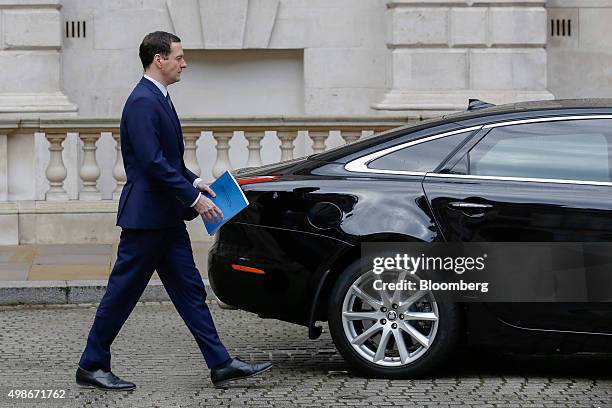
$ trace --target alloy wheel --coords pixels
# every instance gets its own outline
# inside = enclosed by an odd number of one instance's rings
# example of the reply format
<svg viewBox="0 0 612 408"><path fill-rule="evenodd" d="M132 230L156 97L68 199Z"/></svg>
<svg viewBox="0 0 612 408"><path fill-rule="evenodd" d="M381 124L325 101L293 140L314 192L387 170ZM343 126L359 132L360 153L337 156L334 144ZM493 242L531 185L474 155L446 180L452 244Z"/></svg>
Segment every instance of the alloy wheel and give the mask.
<svg viewBox="0 0 612 408"><path fill-rule="evenodd" d="M342 308L342 322L345 335L354 351L368 362L385 367L400 367L415 361L424 355L433 343L437 333L439 321L438 307L432 292L416 290L376 290L374 284L375 280L380 280L384 283L414 281L418 288L418 277L400 269L399 271L388 271L380 275L370 271L358 277L349 288L344 297Z"/></svg>

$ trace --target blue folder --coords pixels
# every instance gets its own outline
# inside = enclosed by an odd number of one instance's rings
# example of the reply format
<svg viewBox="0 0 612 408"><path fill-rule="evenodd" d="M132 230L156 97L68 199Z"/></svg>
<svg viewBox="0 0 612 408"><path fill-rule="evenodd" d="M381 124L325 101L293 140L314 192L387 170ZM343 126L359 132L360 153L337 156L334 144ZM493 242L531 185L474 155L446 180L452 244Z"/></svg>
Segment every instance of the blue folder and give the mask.
<svg viewBox="0 0 612 408"><path fill-rule="evenodd" d="M214 202L214 204L223 212L223 218L221 221L214 223L208 221L202 216L206 229L209 235L213 235L221 226L232 218L242 210L248 206L249 202L235 179L229 171L226 171L209 186L215 192L216 197L212 197L207 193L202 193Z"/></svg>

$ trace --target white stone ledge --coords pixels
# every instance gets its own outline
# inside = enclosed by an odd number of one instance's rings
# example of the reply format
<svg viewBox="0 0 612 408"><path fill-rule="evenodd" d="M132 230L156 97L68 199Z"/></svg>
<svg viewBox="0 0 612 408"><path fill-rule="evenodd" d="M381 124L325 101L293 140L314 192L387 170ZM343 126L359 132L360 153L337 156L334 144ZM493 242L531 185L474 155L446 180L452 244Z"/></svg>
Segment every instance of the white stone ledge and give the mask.
<svg viewBox="0 0 612 408"><path fill-rule="evenodd" d="M118 201L113 200L89 201L69 200L67 201L28 201L0 202L0 214L4 215L9 214L78 214L101 213L117 213Z"/></svg>
<svg viewBox="0 0 612 408"><path fill-rule="evenodd" d="M57 52L61 51L61 45L55 46L54 45L50 46L25 45L5 45L3 51L12 51L17 53L22 52L33 51L39 54L40 52L51 51Z"/></svg>
<svg viewBox="0 0 612 408"><path fill-rule="evenodd" d="M477 6L491 6L502 7L507 6L511 7L522 6L530 6L539 5L543 6L546 4L546 0L490 0L486 1L468 0L460 1L438 0L396 0L392 1L387 1L387 8L416 7L451 7L462 6L466 7ZM574 0L578 2L582 0Z"/></svg>
<svg viewBox="0 0 612 408"><path fill-rule="evenodd" d="M0 245L35 244L78 244L87 243L110 244L118 241L121 228L116 226L116 215L118 202L109 200L94 202L71 200L60 202L24 201L0 203ZM210 242L212 237L208 236L200 218L186 223L192 242Z"/></svg>
<svg viewBox="0 0 612 408"><path fill-rule="evenodd" d="M3 129L7 129L7 130L11 129L15 129L20 126L20 121L15 119L6 119L0 118L0 131Z"/></svg>
<svg viewBox="0 0 612 408"><path fill-rule="evenodd" d="M322 130L351 130L357 128L366 129L371 128L375 129L382 128L396 127L414 121L415 118L403 115L381 115L337 116L233 116L223 117L215 116L181 117L181 123L184 131L214 131L218 130L229 131L254 130L307 130L311 129ZM71 132L118 132L120 123L119 118L89 118L60 116L56 118L42 119L19 119L9 116L2 116L0 111L0 132L11 133L25 133L42 132L59 134ZM0 92L0 96L7 95Z"/></svg>
<svg viewBox="0 0 612 408"><path fill-rule="evenodd" d="M522 44L512 43L506 44L494 44L490 45L482 44L387 44L387 48L391 50L412 49L432 50L449 49L514 49L514 50L518 49L533 48L541 49L547 44L543 43Z"/></svg>
<svg viewBox="0 0 612 408"><path fill-rule="evenodd" d="M38 49L40 48L32 49L26 49L22 50L18 49L6 49L0 50L0 57L5 57L12 58L18 56L38 56L36 57L45 56L60 56L60 52L53 47L46 49Z"/></svg>
<svg viewBox="0 0 612 408"><path fill-rule="evenodd" d="M42 8L47 9L52 8L57 10L61 9L62 5L60 0L48 0L44 1L36 0L19 0L18 2L15 0L0 0L0 9L38 9Z"/></svg>
<svg viewBox="0 0 612 408"><path fill-rule="evenodd" d="M68 100L68 98L61 92L22 93L10 93L0 93L0 118L5 118L10 121L15 117L24 118L29 116L38 117L40 113L51 114L59 117L76 116L78 108ZM38 128L38 123L30 121L20 120L17 127L27 127L35 124Z"/></svg>
<svg viewBox="0 0 612 408"><path fill-rule="evenodd" d="M356 126L394 126L406 123L410 119L405 116L382 116L378 115L342 116L229 116L225 117L213 116L187 116L181 117L182 128L197 127L210 129L223 127L237 129L257 127L270 129L288 127L297 127L310 128L331 127L338 128ZM109 131L119 128L119 118L78 118L65 118L19 121L18 126L22 128L46 130L75 132L79 129L101 129L101 131ZM7 119L4 123L16 123Z"/></svg>
<svg viewBox="0 0 612 408"><path fill-rule="evenodd" d="M181 118L181 122L184 128L189 127L205 127L209 128L222 127L231 127L236 129L257 127L270 129L289 127L295 128L299 127L305 130L309 128L328 128L341 129L346 127L391 126L399 126L413 119L405 116L393 116L389 117L373 116L346 117L340 116L331 116L329 117L279 117L275 118L265 117L239 117L229 118L225 120L217 118Z"/></svg>
<svg viewBox="0 0 612 408"><path fill-rule="evenodd" d="M82 304L99 303L107 287L107 280L63 280L61 281L0 281L0 306L64 304ZM170 300L160 280L152 279L148 284L139 302L157 302ZM216 299L207 279L203 279L206 291L211 299Z"/></svg>
<svg viewBox="0 0 612 408"><path fill-rule="evenodd" d="M570 8L574 7L585 8L607 8L612 7L612 0L547 0L547 8Z"/></svg>

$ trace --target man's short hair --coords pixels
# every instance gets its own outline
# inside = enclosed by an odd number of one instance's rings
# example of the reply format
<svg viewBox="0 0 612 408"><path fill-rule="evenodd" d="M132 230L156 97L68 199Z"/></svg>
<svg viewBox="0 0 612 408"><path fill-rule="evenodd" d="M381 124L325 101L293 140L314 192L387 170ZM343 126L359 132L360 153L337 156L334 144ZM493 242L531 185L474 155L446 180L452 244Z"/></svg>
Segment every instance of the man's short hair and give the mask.
<svg viewBox="0 0 612 408"><path fill-rule="evenodd" d="M171 53L171 42L181 42L179 37L170 33L162 31L156 31L146 35L139 47L139 55L144 69L147 69L153 61L155 53L166 57Z"/></svg>

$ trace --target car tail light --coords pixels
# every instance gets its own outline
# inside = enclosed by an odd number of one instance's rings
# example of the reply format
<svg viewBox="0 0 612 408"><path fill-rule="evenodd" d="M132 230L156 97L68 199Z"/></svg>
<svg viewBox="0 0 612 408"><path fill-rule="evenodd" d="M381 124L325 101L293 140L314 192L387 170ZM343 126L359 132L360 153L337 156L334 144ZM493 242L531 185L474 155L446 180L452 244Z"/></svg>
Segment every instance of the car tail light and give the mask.
<svg viewBox="0 0 612 408"><path fill-rule="evenodd" d="M277 175L272 175L270 176L266 176L244 177L240 177L236 179L239 185L241 186L245 185L258 183L272 181L279 178L281 176Z"/></svg>
<svg viewBox="0 0 612 408"><path fill-rule="evenodd" d="M232 269L239 271L261 275L266 275L265 271L261 270L262 269L241 265L235 264L231 264Z"/></svg>

